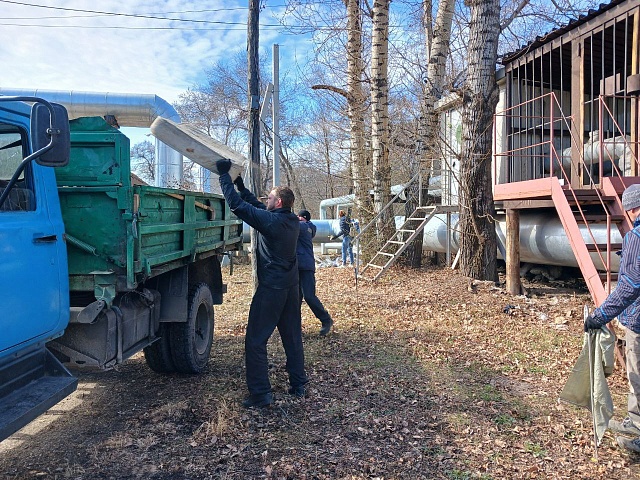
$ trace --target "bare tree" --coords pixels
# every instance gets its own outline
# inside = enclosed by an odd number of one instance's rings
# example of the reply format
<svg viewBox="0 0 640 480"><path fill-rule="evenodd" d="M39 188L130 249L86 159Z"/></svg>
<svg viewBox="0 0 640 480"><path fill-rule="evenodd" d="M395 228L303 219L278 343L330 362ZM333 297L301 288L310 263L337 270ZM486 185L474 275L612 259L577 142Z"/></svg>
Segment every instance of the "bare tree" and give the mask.
<svg viewBox="0 0 640 480"><path fill-rule="evenodd" d="M131 149L130 153L132 165L132 170L141 177L140 178L148 183L153 184L155 179L155 166L156 162L155 157L155 147L150 141L146 140L134 145Z"/></svg>
<svg viewBox="0 0 640 480"><path fill-rule="evenodd" d="M460 263L462 272L471 278L497 281L497 250L491 177L492 141L493 116L498 99L498 89L495 78L498 43L500 32L500 0L467 0L471 10L471 17L469 37L467 79L463 93L462 147L460 190L460 210L461 249Z"/></svg>
<svg viewBox="0 0 640 480"><path fill-rule="evenodd" d="M434 24L430 23L432 16L430 12L432 5L431 0L424 0L423 4L424 12L426 48L428 59L420 121L420 143L423 147L412 158L410 165L410 179L421 172L423 179L422 185L423 191L420 197L417 191L420 185L414 185L411 189L405 209L405 215L411 215L418 205L418 198L422 198L424 203L427 197L431 168L441 156L440 128L439 115L435 110L435 103L445 95L445 78L446 68L450 47L451 29L455 4L455 0L440 0ZM415 268L420 267L422 262L423 236L420 235L410 246L407 250L406 256L410 265Z"/></svg>
<svg viewBox="0 0 640 480"><path fill-rule="evenodd" d="M371 143L373 175L373 202L375 214L379 216L377 222L377 231L383 241L391 236L393 224L389 221L393 213L389 210L381 212L390 199L391 185L391 171L389 161L389 114L388 55L389 33L389 8L390 0L375 0L373 7L372 40L371 71L371 108L372 112L371 131Z"/></svg>

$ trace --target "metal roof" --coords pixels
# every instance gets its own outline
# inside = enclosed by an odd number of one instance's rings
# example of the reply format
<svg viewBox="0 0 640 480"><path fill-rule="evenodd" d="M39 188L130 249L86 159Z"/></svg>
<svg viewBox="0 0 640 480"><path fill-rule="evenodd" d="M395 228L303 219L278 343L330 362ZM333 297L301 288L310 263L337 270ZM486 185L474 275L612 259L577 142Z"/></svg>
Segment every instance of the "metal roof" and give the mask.
<svg viewBox="0 0 640 480"><path fill-rule="evenodd" d="M598 16L610 9L629 0L612 0L606 4L601 4L597 10L591 9L587 13L569 21L567 24L536 38L516 51L505 53L500 61L503 66L538 47L547 43Z"/></svg>

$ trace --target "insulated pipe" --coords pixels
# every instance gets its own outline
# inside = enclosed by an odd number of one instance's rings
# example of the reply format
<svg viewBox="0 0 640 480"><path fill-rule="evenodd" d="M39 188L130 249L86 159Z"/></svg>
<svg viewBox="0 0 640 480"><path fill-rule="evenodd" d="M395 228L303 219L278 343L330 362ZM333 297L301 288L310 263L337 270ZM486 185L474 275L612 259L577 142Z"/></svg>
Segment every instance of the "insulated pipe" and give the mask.
<svg viewBox="0 0 640 480"><path fill-rule="evenodd" d="M538 213L521 213L520 220L520 261L524 263L579 267L560 220L556 217ZM446 214L438 214L427 223L424 230L423 245L423 250L447 253L447 237ZM318 229L312 243L319 244L325 243L340 248L341 243L333 243L328 241L328 237L339 232L339 220L321 220L311 219ZM452 233L451 238L451 251L455 254L459 249L458 214L451 214ZM605 244L607 240L607 229L605 224L595 224L590 227L596 243ZM506 219L504 215L497 216L496 233L504 244L506 240ZM622 238L616 226L612 230L611 243L622 243ZM580 226L580 231L586 243L593 243L586 226ZM611 263L612 271L617 272L619 268L619 255L612 254ZM243 242L249 242L249 225L243 224ZM403 224L405 218L400 216L395 218L397 229ZM590 253L595 263L598 266L601 262L597 253ZM499 258L503 257L498 252Z"/></svg>
<svg viewBox="0 0 640 480"><path fill-rule="evenodd" d="M339 219L311 219L312 223L317 227L316 235L314 236L312 241L316 244L329 243L329 237L340 232ZM250 243L250 228L248 224L243 223L243 243ZM341 240L339 240L337 244L341 244Z"/></svg>
<svg viewBox="0 0 640 480"><path fill-rule="evenodd" d="M560 220L554 216L537 213L520 213L520 252L521 262L526 263L578 267L578 264ZM447 241L446 214L438 214L425 227L423 248L426 250L444 253L446 249ZM590 225L596 244L607 244L607 227L603 224ZM452 216L452 231L451 248L454 253L459 249L459 234L457 230L458 214ZM506 240L506 219L504 215L497 216L496 233L504 244ZM594 243L586 226L580 225L580 231L585 242L589 244ZM622 243L622 238L617 227L613 227L611 233L611 243ZM619 268L619 257L615 253L611 255L611 265L612 271L617 272ZM598 254L594 252L591 256L596 266L601 264Z"/></svg>
<svg viewBox="0 0 640 480"><path fill-rule="evenodd" d="M336 206L336 205L348 207L354 204L355 197L354 193L342 196L327 199L320 201L319 209L320 219L326 219L326 212L328 207ZM441 196L441 175L431 176L429 182L429 193L435 196ZM395 196L405 188L405 184L400 184L391 186L391 195ZM405 199L402 195L401 199Z"/></svg>
<svg viewBox="0 0 640 480"><path fill-rule="evenodd" d="M157 95L149 94L134 94L105 92L61 91L38 89L13 89L0 87L0 95L21 95L36 96L52 102L63 105L68 111L69 119L84 117L114 115L120 127L144 127L148 128L155 119L160 116L171 120L177 123L181 122L180 117L172 105ZM182 180L182 155L156 139L156 185L161 186L166 186L173 183L179 184Z"/></svg>

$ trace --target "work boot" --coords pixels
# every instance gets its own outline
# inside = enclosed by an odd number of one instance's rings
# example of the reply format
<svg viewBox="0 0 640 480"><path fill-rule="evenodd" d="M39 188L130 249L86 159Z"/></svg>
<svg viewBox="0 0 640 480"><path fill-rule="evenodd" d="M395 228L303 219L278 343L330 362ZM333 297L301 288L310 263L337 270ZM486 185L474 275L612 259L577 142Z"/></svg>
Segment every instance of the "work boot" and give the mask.
<svg viewBox="0 0 640 480"><path fill-rule="evenodd" d="M333 321L330 317L329 319L323 322L322 321L322 326L320 332L320 336L326 336L331 330L333 325Z"/></svg>
<svg viewBox="0 0 640 480"><path fill-rule="evenodd" d="M267 407L273 403L273 394L270 392L263 394L256 394L250 395L241 403L245 408L262 407Z"/></svg>
<svg viewBox="0 0 640 480"><path fill-rule="evenodd" d="M621 436L616 437L616 441L620 447L640 454L640 437L636 438L632 438Z"/></svg>
<svg viewBox="0 0 640 480"><path fill-rule="evenodd" d="M640 428L634 424L632 420L628 416L621 422L614 420L610 420L608 427L611 430L615 432L627 435L632 436L640 437Z"/></svg>
<svg viewBox="0 0 640 480"><path fill-rule="evenodd" d="M307 397L307 391L305 386L303 385L299 385L301 386L291 387L288 389L288 393L293 396L299 398Z"/></svg>

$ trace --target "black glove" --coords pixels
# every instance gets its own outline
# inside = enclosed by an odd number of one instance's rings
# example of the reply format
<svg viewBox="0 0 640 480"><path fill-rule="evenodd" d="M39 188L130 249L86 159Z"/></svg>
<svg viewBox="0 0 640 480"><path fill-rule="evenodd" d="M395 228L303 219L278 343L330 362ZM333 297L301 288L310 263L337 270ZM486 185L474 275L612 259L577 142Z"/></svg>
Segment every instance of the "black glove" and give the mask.
<svg viewBox="0 0 640 480"><path fill-rule="evenodd" d="M221 159L216 161L216 168L218 172L219 175L224 175L222 174L228 173L231 167L232 163L229 159Z"/></svg>
<svg viewBox="0 0 640 480"><path fill-rule="evenodd" d="M335 235L334 235L329 237L331 241L332 240L335 240L339 237Z"/></svg>
<svg viewBox="0 0 640 480"><path fill-rule="evenodd" d="M601 328L601 324L600 326L594 318L593 318L591 314L589 314L585 320L584 325L584 331L587 332L590 330L596 330Z"/></svg>
<svg viewBox="0 0 640 480"><path fill-rule="evenodd" d="M246 188L242 179L241 176L238 176L233 182L236 186L239 192L245 189Z"/></svg>

